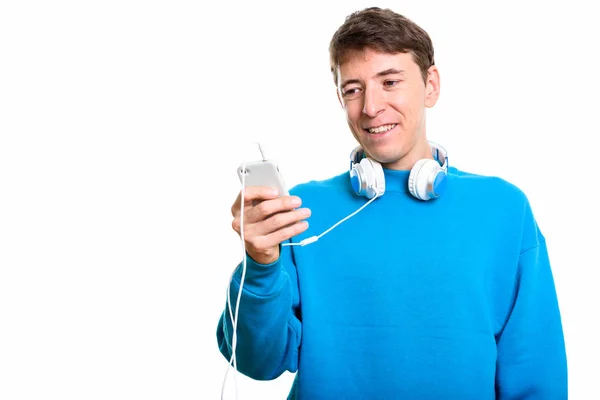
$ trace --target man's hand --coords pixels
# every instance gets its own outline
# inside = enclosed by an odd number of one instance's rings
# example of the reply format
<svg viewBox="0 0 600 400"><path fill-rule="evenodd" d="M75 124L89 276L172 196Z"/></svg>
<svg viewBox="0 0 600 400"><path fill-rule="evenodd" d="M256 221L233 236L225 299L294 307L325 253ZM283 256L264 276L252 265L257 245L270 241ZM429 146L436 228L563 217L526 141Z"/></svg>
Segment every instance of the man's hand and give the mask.
<svg viewBox="0 0 600 400"><path fill-rule="evenodd" d="M310 210L306 208L297 209L301 204L301 199L296 196L277 197L276 191L270 187L246 187L244 193L244 238L246 251L253 260L260 264L269 264L276 261L279 257L279 244L284 241L306 230L309 224L303 220L310 216ZM232 227L241 237L241 191L231 208L233 218Z"/></svg>

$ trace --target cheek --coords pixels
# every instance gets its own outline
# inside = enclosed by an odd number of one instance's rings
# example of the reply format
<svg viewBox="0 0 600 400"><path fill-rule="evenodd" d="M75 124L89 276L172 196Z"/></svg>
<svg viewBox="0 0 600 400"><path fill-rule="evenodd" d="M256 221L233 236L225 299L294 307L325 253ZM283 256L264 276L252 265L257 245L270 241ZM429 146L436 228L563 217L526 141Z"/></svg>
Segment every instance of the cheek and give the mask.
<svg viewBox="0 0 600 400"><path fill-rule="evenodd" d="M421 118L424 101L423 97L416 94L412 96L407 96L397 97L394 102L394 107L398 112L402 114L405 119L409 124L418 122Z"/></svg>
<svg viewBox="0 0 600 400"><path fill-rule="evenodd" d="M351 133L356 140L360 141L358 133L356 132L360 130L360 122L361 112L354 111L351 107L347 107L345 110L347 124Z"/></svg>
<svg viewBox="0 0 600 400"><path fill-rule="evenodd" d="M405 99L394 99L396 100L392 103L395 111L401 115L405 122L406 123L410 123L413 118L414 111L412 109L409 103L405 101L403 100Z"/></svg>
<svg viewBox="0 0 600 400"><path fill-rule="evenodd" d="M354 120L353 120L348 117L347 120L347 122L349 129L351 132L354 138L358 140L359 137L358 136L357 131L361 128L358 128L359 124L358 121Z"/></svg>
<svg viewBox="0 0 600 400"><path fill-rule="evenodd" d="M346 105L345 112L348 123L354 125L359 125L359 123L361 116L362 111L361 110L360 105L356 104L359 102L352 102L354 103L349 103Z"/></svg>

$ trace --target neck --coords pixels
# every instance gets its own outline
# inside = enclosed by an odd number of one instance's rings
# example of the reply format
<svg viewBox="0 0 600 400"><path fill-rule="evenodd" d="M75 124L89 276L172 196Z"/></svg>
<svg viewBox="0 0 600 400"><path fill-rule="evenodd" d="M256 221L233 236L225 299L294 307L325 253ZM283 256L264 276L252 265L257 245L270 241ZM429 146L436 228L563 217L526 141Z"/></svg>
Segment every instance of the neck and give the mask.
<svg viewBox="0 0 600 400"><path fill-rule="evenodd" d="M431 148L427 140L425 139L417 142L410 151L401 158L394 162L382 164L382 167L386 169L397 170L410 170L418 160L426 158L429 159L433 159Z"/></svg>

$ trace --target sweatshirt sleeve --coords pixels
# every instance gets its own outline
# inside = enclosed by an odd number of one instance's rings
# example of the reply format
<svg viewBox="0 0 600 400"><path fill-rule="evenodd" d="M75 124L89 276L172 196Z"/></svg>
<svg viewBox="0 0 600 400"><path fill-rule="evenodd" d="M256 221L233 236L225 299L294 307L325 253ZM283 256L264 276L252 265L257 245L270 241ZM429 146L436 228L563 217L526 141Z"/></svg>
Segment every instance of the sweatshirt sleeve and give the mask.
<svg viewBox="0 0 600 400"><path fill-rule="evenodd" d="M545 240L540 233L540 239L535 246L521 252L518 263L514 301L509 316L501 333L497 338L497 366L496 391L499 400L527 399L532 400L542 400L567 399L567 361L560 312Z"/></svg>
<svg viewBox="0 0 600 400"><path fill-rule="evenodd" d="M298 363L298 350L301 338L301 325L299 317L300 302L296 270L293 259L291 247L280 247L280 259L269 265L258 264L250 257L246 255L246 273L243 284L238 316L237 329L236 359L238 371L253 379L260 380L269 380L277 378L285 371L296 372ZM227 305L219 320L217 330L217 338L219 349L229 363L232 353L233 326ZM243 263L239 263L233 276L230 287L231 311L234 316L243 269Z"/></svg>

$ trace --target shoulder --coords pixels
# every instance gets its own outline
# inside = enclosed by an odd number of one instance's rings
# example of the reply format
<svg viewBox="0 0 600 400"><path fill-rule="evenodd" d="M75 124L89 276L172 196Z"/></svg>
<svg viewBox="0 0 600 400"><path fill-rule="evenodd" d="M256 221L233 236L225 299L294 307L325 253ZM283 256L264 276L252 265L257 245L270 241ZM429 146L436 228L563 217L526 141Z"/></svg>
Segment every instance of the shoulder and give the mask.
<svg viewBox="0 0 600 400"><path fill-rule="evenodd" d="M448 178L459 191L466 191L475 198L480 200L483 196L489 201L493 201L507 203L524 205L529 202L524 191L515 184L499 176L488 175L484 175L466 171L451 166L448 170Z"/></svg>
<svg viewBox="0 0 600 400"><path fill-rule="evenodd" d="M453 167L448 169L448 177L452 185L454 194L465 203L469 204L474 208L485 208L493 215L488 214L491 219L512 225L520 233L523 248L534 247L544 239L534 215L530 202L524 190L512 182L499 176L483 175L465 171Z"/></svg>

